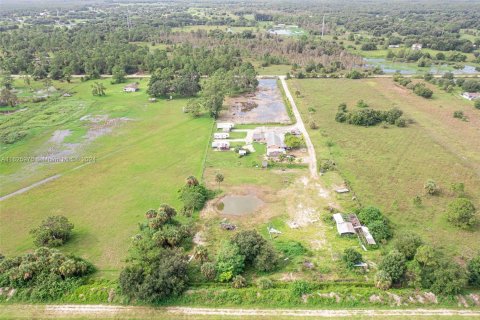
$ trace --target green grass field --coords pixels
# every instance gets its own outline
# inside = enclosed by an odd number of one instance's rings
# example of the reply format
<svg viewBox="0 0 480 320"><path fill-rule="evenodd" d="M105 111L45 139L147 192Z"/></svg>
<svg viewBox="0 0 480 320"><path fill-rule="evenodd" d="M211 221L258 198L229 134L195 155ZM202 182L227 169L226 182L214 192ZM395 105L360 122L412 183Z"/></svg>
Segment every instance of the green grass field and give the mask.
<svg viewBox="0 0 480 320"><path fill-rule="evenodd" d="M343 177L349 181L361 203L380 207L391 220L397 234L410 229L422 235L425 240L445 249L449 253L462 258L470 257L480 249L480 233L479 229L464 231L449 225L444 216L447 204L455 198L449 188L452 183L464 182L468 197L479 207L480 203L480 152L479 137L480 111L473 108L472 103L460 98L458 92L452 95L434 88L434 98L429 100L417 96L408 90L398 86L390 79L369 79L352 81L346 79L312 80L290 80L290 90L299 90L303 95L296 100L304 119L314 118L319 126L319 130L309 130L319 159L334 159ZM396 106L405 112L405 116L416 121L405 128L390 127L386 129L381 126L367 128L338 123L334 119L339 104L345 101L350 109L355 109L355 103L361 99L365 100L372 108L385 109ZM429 179L434 179L442 189L441 197L426 197L422 185ZM453 110L463 110L469 118L469 122L457 121L452 116ZM422 197L422 207L416 207L412 201L417 194ZM308 114L308 107L314 107L316 112ZM330 173L321 179L330 179Z"/></svg>
<svg viewBox="0 0 480 320"><path fill-rule="evenodd" d="M204 156L213 123L209 118L193 119L181 112L186 100L160 101L149 104L145 90L147 81L141 81L141 92L127 94L122 92L123 85L110 85L109 80L102 80L107 88L107 97L93 97L90 92L91 82L71 84L75 92L74 96L53 103L60 108L69 106L81 101L84 106L74 119L64 123L38 128L23 141L2 151L1 157L25 156L42 146L51 136L53 131L58 129L85 130L84 125L79 120L80 116L88 114L97 115L107 114L112 118L127 117L133 120L114 127L112 132L96 139L83 150L82 155L97 157L97 161L73 171L80 163L69 163L41 166L25 179L22 174L26 167L19 164L2 163L0 173L8 179L2 179L2 195L56 173L64 173L61 178L2 202L0 217L0 252L9 255L18 254L35 248L28 231L49 215L66 215L75 225L73 239L61 249L79 255L93 262L101 271L100 275L116 276L128 251L131 236L136 232L138 222L142 221L146 210L157 207L162 203L169 203L179 209L180 205L175 192L184 182L185 177L192 174L198 176L202 173Z"/></svg>

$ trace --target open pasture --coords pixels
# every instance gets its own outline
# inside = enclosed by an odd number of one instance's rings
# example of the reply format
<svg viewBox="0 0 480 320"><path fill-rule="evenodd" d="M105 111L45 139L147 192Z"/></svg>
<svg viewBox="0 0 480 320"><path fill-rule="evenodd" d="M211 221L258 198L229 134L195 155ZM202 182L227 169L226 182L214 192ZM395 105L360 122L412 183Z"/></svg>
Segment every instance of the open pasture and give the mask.
<svg viewBox="0 0 480 320"><path fill-rule="evenodd" d="M471 256L480 249L479 229L465 231L451 226L446 220L444 213L448 204L454 197L451 187L451 183L464 183L467 196L478 206L480 202L480 133L480 111L473 108L472 103L460 98L459 93L449 94L434 88L433 99L425 99L415 95L411 91L396 85L392 79L368 79L352 81L345 79L290 80L291 91L299 90L301 94L296 100L305 121L315 120L320 129L309 131L320 163L324 160L334 159L341 175L350 185L361 203L380 207L392 222L397 234L409 230L417 232L427 241L445 249L449 253L463 258ZM405 116L414 121L405 128L379 125L373 127L364 127L335 122L335 116L338 105L343 102L347 103L349 110L355 110L357 101L363 99L371 108L384 110L395 106L402 110ZM435 180L442 190L440 196L426 196L423 187L428 178ZM455 120L452 115L454 110L463 110L470 121ZM422 202L421 206L414 205L413 198L420 195ZM321 178L328 181L333 173L328 173Z"/></svg>
<svg viewBox="0 0 480 320"><path fill-rule="evenodd" d="M117 275L128 252L131 236L137 231L137 223L143 219L144 212L163 203L168 203L179 209L180 203L176 196L176 191L184 182L184 178L190 175L201 176L202 165L213 121L205 117L193 119L181 111L187 100L180 99L171 101L160 100L155 103L148 102L145 80L140 81L140 92L126 93L122 91L123 85L111 85L108 80L102 80L107 89L104 97L93 97L90 92L91 82L80 83L78 79L72 86L73 96L51 103L59 109L72 105L76 108L83 104L82 110L70 121L38 128L23 140L2 151L1 157L16 157L27 156L42 148L56 130L71 130L70 143L78 143L85 140L84 134L88 131L88 126L79 119L87 115L95 116L102 115L112 118L127 118L131 120L120 123L82 148L77 155L92 157L96 160L83 166L78 162L44 164L37 166L25 177L25 173L34 163L2 163L0 173L3 177L1 188L3 195L54 174L63 174L58 179L1 202L0 223L0 250L3 254L14 255L33 249L33 243L29 231L49 215L65 215L75 224L73 239L62 249L79 255L93 262L103 274L110 272L113 277Z"/></svg>

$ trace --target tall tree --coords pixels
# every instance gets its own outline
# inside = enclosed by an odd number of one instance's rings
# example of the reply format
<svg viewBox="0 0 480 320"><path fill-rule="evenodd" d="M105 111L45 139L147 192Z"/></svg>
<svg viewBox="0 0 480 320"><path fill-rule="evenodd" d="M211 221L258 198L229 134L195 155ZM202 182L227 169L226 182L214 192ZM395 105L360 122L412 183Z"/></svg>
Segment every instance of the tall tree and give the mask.
<svg viewBox="0 0 480 320"><path fill-rule="evenodd" d="M10 73L6 70L2 70L1 74L1 78L0 87L4 87L6 89L11 90L13 86L13 79Z"/></svg>
<svg viewBox="0 0 480 320"><path fill-rule="evenodd" d="M91 87L92 87L92 94L95 96L104 96L105 94L106 89L104 85L103 84L99 82L95 82Z"/></svg>
<svg viewBox="0 0 480 320"><path fill-rule="evenodd" d="M112 72L112 83L116 84L125 82L126 80L126 73L123 67L117 65L113 67Z"/></svg>
<svg viewBox="0 0 480 320"><path fill-rule="evenodd" d="M219 190L220 188L220 183L224 181L224 175L220 173L217 173L215 176L215 181L217 182L218 186Z"/></svg>

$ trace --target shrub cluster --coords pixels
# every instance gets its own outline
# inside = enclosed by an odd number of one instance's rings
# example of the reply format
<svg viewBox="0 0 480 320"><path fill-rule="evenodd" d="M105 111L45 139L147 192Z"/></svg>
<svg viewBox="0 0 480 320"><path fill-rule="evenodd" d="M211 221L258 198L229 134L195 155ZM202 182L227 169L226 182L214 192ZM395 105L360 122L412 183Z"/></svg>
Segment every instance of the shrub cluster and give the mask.
<svg viewBox="0 0 480 320"><path fill-rule="evenodd" d="M380 123L385 122L392 125L396 125L399 127L406 127L406 120L402 116L403 112L397 108L392 108L385 111L370 109L366 103L362 101L359 101L358 106L361 106L361 110L348 111L345 103L339 105L337 115L336 113L335 120L338 122L351 124L361 126L374 126Z"/></svg>
<svg viewBox="0 0 480 320"><path fill-rule="evenodd" d="M437 294L448 295L454 295L460 293L465 287L468 281L470 285L480 287L480 254L472 258L467 264L466 270L456 263L446 257L444 253L428 245L425 245L420 237L413 233L409 232L401 235L396 239L393 250L383 257L379 265L379 270L375 277L375 284L378 288L387 289L394 283L399 284L408 282L412 285L419 289L430 290Z"/></svg>
<svg viewBox="0 0 480 320"><path fill-rule="evenodd" d="M473 227L477 222L476 208L470 200L466 198L457 198L451 202L448 206L447 211L447 220L456 226L461 228L466 229Z"/></svg>
<svg viewBox="0 0 480 320"><path fill-rule="evenodd" d="M0 258L0 287L11 287L19 289L23 288L30 289L24 292L31 300L46 301L55 299L61 296L66 292L73 289L82 283L85 277L94 271L93 265L86 261L78 257L71 255L66 255L55 249L51 249L46 247L42 247L31 253L12 258Z"/></svg>
<svg viewBox="0 0 480 320"><path fill-rule="evenodd" d="M72 231L74 226L66 217L62 216L51 216L44 220L43 220L40 226L31 230L30 232L34 238L35 245L39 247L43 246L50 247L55 247L63 245L71 236Z"/></svg>
<svg viewBox="0 0 480 320"><path fill-rule="evenodd" d="M364 77L364 76L365 75L360 72L356 70L353 70L351 71L345 75L346 78L353 79L360 79Z"/></svg>
<svg viewBox="0 0 480 320"><path fill-rule="evenodd" d="M278 255L274 248L259 234L254 230L246 230L238 233L229 241L223 243L217 255L215 266L216 270L216 279L221 282L229 281L244 271L248 267L252 267L259 271L273 271L278 265L279 260Z"/></svg>
<svg viewBox="0 0 480 320"><path fill-rule="evenodd" d="M290 133L286 133L288 134L285 134L285 145L290 149L298 149L305 146L305 142L303 137L301 136L294 135Z"/></svg>
<svg viewBox="0 0 480 320"><path fill-rule="evenodd" d="M362 223L368 227L370 232L374 238L378 242L384 242L392 237L392 233L389 222L383 215L379 209L374 207L366 207L361 209L357 213L359 218Z"/></svg>
<svg viewBox="0 0 480 320"><path fill-rule="evenodd" d="M204 185L200 184L196 178L190 175L186 180L185 185L178 191L179 195L179 199L182 201L183 205L181 212L188 216L192 214L194 210L199 210L203 208L207 200L210 196L208 189Z"/></svg>
<svg viewBox="0 0 480 320"><path fill-rule="evenodd" d="M186 288L189 280L188 273L188 260L181 247L191 242L192 231L190 227L182 224L173 218L177 215L176 209L164 203L158 210L147 210L146 215L147 222L139 225L140 232L133 237L133 243L128 260L128 264L121 272L119 282L122 293L130 299L148 302L157 302L173 296L179 296ZM195 177L191 176L187 178L185 187L180 191L181 199L185 199L185 194L198 192L200 185ZM201 261L209 259L205 248L201 247L194 251L194 257ZM214 266L206 265L200 270L209 277L213 277L215 271ZM205 198L199 196L203 202L194 202L193 208L197 209L204 204Z"/></svg>
<svg viewBox="0 0 480 320"><path fill-rule="evenodd" d="M438 250L428 245L423 245L418 248L414 257L411 269L414 279L413 281L416 287L431 290L437 294L452 295L457 294L463 290L467 282L467 275L464 269L456 263L446 258L444 254Z"/></svg>
<svg viewBox="0 0 480 320"><path fill-rule="evenodd" d="M362 262L363 257L362 256L358 251L352 248L347 248L346 250L345 248L343 255L342 254L342 259L347 267L349 269L353 269L355 266L355 264Z"/></svg>
<svg viewBox="0 0 480 320"><path fill-rule="evenodd" d="M188 282L187 266L188 266L187 258L179 249L163 249L154 256L153 256L129 265L122 270L119 280L121 290L127 297L148 302L153 302L161 300L171 296L177 296L185 290Z"/></svg>
<svg viewBox="0 0 480 320"><path fill-rule="evenodd" d="M434 78L432 74L428 73L424 75L424 79L429 82L436 85L443 90L447 92L452 92L455 88L459 88L463 91L468 92L480 92L480 81L472 79L467 79L461 78L455 79L454 74L450 72L446 72L441 78Z"/></svg>
<svg viewBox="0 0 480 320"><path fill-rule="evenodd" d="M413 84L411 79L408 79L403 76L402 75L398 73L394 75L393 80L403 86L409 89L410 89L416 94L422 97L427 98L431 98L433 94L432 90L426 87L427 86L423 83L419 83Z"/></svg>

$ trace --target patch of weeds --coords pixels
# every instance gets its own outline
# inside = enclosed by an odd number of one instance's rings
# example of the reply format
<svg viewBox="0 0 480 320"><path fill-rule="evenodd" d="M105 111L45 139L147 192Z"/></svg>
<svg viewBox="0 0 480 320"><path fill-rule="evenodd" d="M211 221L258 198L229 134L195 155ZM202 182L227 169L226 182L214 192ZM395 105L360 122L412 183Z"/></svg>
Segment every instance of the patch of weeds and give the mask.
<svg viewBox="0 0 480 320"><path fill-rule="evenodd" d="M306 255L308 251L302 244L296 241L279 241L274 243L275 248L290 258Z"/></svg>

